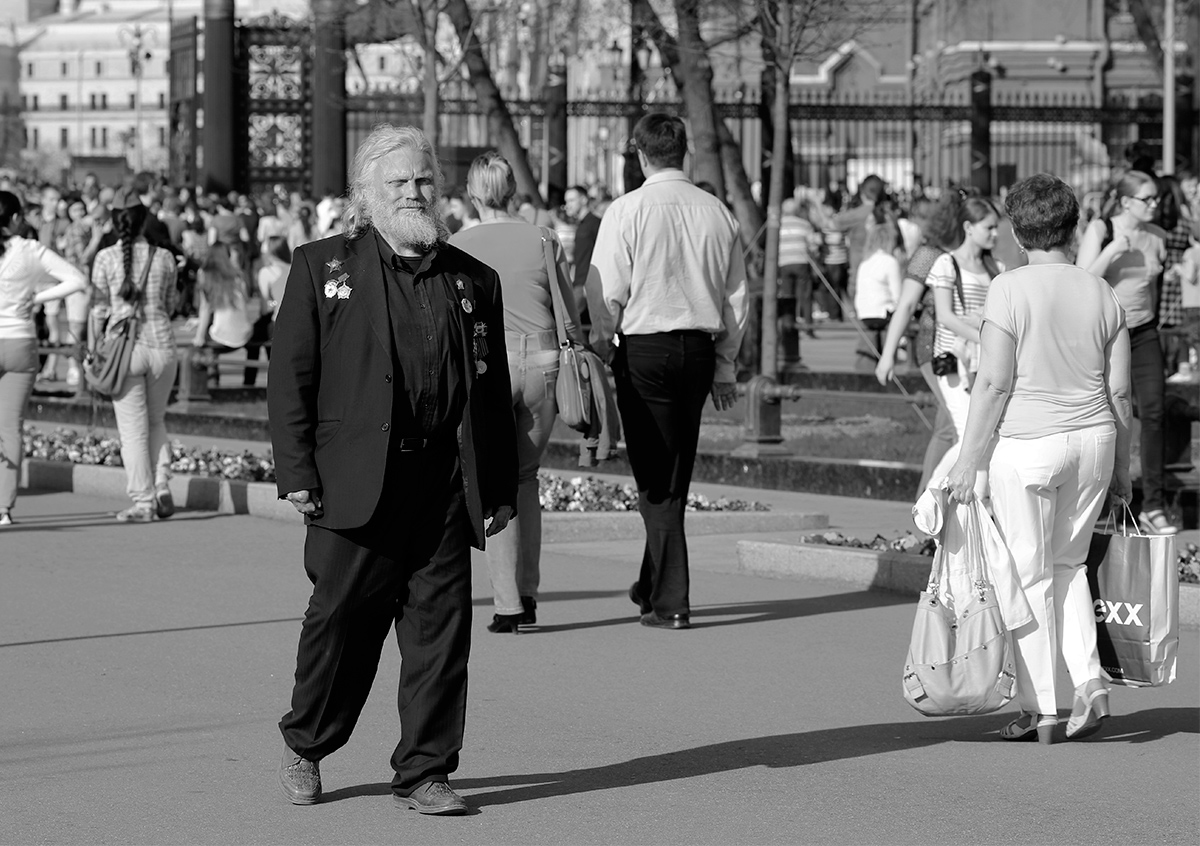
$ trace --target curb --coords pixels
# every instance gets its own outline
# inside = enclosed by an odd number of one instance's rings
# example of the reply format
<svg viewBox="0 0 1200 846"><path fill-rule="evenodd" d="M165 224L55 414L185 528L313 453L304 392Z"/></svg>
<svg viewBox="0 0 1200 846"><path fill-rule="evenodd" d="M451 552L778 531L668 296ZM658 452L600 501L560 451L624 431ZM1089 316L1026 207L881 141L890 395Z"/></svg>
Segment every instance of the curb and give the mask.
<svg viewBox="0 0 1200 846"><path fill-rule="evenodd" d="M170 488L177 507L301 523L302 518L289 503L278 500L275 484L181 475L171 479ZM119 498L127 496L124 468L27 458L22 464L21 483L23 487ZM686 519L689 534L696 536L706 535L796 531L828 528L828 515L819 513L773 512L689 512ZM640 537L642 522L638 512L544 512L543 517L543 543L596 541Z"/></svg>
<svg viewBox="0 0 1200 846"><path fill-rule="evenodd" d="M887 551L879 551L811 544L740 541L737 547L739 572L760 576L779 578L808 578L843 582L864 589L882 590L916 596L927 586L931 564L930 557ZM1179 615L1180 626L1191 629L1200 628L1200 585L1180 584Z"/></svg>

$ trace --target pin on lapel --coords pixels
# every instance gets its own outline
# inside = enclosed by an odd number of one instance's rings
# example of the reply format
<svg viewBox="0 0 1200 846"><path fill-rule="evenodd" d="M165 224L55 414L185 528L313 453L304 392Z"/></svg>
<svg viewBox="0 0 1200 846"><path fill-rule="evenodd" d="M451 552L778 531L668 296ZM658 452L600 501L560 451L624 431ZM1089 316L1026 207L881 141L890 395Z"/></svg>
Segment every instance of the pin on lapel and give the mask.
<svg viewBox="0 0 1200 846"><path fill-rule="evenodd" d="M327 262L326 265L330 273L337 273L340 269L342 265L342 262L336 258L334 258Z"/></svg>
<svg viewBox="0 0 1200 846"><path fill-rule="evenodd" d="M485 361L481 360L476 360L475 365L477 375L483 375L487 369L487 365Z"/></svg>
<svg viewBox="0 0 1200 846"><path fill-rule="evenodd" d="M463 291L465 287L463 280L459 279L456 282L456 286L458 290Z"/></svg>
<svg viewBox="0 0 1200 846"><path fill-rule="evenodd" d="M461 306L464 312L468 314L472 313L474 309L473 305L468 298L465 297L461 299Z"/></svg>
<svg viewBox="0 0 1200 846"><path fill-rule="evenodd" d="M348 299L353 289L347 284L350 277L348 273L343 273L335 279L327 281L324 286L324 295L328 298Z"/></svg>

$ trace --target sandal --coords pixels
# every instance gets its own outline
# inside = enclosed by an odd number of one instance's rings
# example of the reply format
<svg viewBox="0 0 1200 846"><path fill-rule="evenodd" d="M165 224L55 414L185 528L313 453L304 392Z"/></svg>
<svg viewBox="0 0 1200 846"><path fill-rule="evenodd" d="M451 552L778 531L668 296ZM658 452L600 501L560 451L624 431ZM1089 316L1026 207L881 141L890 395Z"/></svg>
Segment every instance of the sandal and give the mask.
<svg viewBox="0 0 1200 846"><path fill-rule="evenodd" d="M1031 741L1036 739L1045 745L1054 743L1053 733L1058 721L1057 715L1045 715L1022 712L1019 717L1000 729L999 735L1002 739L1010 741Z"/></svg>
<svg viewBox="0 0 1200 846"><path fill-rule="evenodd" d="M1102 728L1102 721L1109 717L1108 691L1100 679L1093 679L1076 690L1076 696L1072 712L1067 724L1066 735L1067 739L1079 739L1096 733Z"/></svg>
<svg viewBox="0 0 1200 846"><path fill-rule="evenodd" d="M1163 510L1157 509L1148 512L1144 511L1139 514L1138 519L1139 524L1144 534L1165 536L1176 535L1179 531L1178 527L1171 523Z"/></svg>

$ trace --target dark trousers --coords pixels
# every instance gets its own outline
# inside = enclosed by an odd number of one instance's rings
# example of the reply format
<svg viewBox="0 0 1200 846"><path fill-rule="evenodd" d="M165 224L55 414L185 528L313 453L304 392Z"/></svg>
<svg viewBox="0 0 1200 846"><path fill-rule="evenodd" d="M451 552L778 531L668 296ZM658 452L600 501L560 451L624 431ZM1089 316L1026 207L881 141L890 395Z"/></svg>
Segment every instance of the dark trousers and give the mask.
<svg viewBox="0 0 1200 846"><path fill-rule="evenodd" d="M273 331L274 322L271 314L267 313L260 317L253 327L253 333L245 348L247 360L258 362L261 351L265 351L268 361L270 356L270 347L263 344L270 342ZM255 367L245 367L243 377L243 387L251 387L256 384L259 368Z"/></svg>
<svg viewBox="0 0 1200 846"><path fill-rule="evenodd" d="M843 264L826 265L824 269L826 279L834 290L832 294L824 284L820 285L817 295L817 301L823 305L826 312L831 320L840 321L844 319L841 303L846 301L848 296L848 266Z"/></svg>
<svg viewBox="0 0 1200 846"><path fill-rule="evenodd" d="M1142 509L1146 511L1162 509L1165 503L1164 488L1164 395L1165 387L1164 360L1157 327L1151 323L1130 330L1132 387L1140 429Z"/></svg>
<svg viewBox="0 0 1200 846"><path fill-rule="evenodd" d="M394 626L402 659L398 696L401 738L390 761L396 774L391 789L404 796L425 782L444 781L456 770L464 732L471 617L470 528L456 453L453 444L390 457L383 499L368 525L341 532L310 525L305 546L305 569L314 586L300 636L291 711L279 723L287 746L309 760L320 760L346 743L368 697L389 628Z"/></svg>
<svg viewBox="0 0 1200 846"><path fill-rule="evenodd" d="M638 584L640 592L661 616L690 613L688 557L684 525L685 509L698 443L702 409L712 387L715 363L714 341L708 333L686 331L645 335L622 336L614 367L618 404L630 462L639 492L639 509L647 532Z"/></svg>

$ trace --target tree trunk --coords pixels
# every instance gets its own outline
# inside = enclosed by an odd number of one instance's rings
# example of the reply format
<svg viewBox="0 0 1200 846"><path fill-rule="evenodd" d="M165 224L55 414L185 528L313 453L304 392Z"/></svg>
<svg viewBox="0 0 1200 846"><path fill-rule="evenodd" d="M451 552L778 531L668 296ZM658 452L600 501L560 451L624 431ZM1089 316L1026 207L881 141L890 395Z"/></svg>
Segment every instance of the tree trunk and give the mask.
<svg viewBox="0 0 1200 846"><path fill-rule="evenodd" d="M529 194L537 202L541 201L537 183L506 103L493 79L480 43L474 32L472 14L465 0L446 0L445 12L455 27L478 104L488 119L489 137L495 139L498 150L508 161L513 169L518 192Z"/></svg>
<svg viewBox="0 0 1200 846"><path fill-rule="evenodd" d="M679 35L676 59L677 80L686 81L681 87L682 98L691 127L695 156L696 181L707 181L716 187L718 197L725 197L725 182L717 133L717 120L712 88L713 73L700 30L700 0L674 0L679 29Z"/></svg>
<svg viewBox="0 0 1200 846"><path fill-rule="evenodd" d="M424 53L423 104L423 123L424 131L435 151L439 145L440 123L439 119L440 107L440 98L438 78L436 36L438 17L437 0L419 0L421 19L421 42Z"/></svg>
<svg viewBox="0 0 1200 846"><path fill-rule="evenodd" d="M785 53L777 53L774 57L783 67L776 66L775 74L773 142L771 156L772 162L767 199L766 245L764 261L762 327L761 374L777 378L778 323L777 318L778 263L780 239L781 207L784 197L788 127L789 82L791 59L791 4L785 0L779 4L777 42Z"/></svg>

